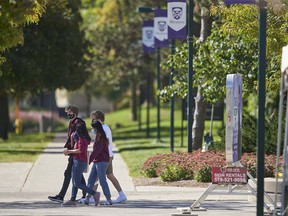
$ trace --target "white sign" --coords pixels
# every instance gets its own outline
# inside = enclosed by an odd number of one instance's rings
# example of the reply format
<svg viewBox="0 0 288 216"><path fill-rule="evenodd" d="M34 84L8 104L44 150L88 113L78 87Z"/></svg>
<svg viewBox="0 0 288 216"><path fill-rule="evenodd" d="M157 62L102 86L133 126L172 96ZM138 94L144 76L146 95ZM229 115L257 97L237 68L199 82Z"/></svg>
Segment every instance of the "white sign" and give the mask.
<svg viewBox="0 0 288 216"><path fill-rule="evenodd" d="M281 72L284 72L288 67L288 45L282 48L282 55L281 68Z"/></svg>
<svg viewBox="0 0 288 216"><path fill-rule="evenodd" d="M241 154L242 130L241 132L242 124L242 76L237 74L228 74L226 80L226 131L225 135L226 157L226 162L229 163L240 161L242 152Z"/></svg>

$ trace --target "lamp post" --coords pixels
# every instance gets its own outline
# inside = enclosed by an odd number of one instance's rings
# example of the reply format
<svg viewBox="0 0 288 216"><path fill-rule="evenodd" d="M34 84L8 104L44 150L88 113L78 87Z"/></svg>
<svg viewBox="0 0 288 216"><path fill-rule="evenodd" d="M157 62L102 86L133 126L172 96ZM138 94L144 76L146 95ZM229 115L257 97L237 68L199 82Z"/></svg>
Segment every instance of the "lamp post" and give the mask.
<svg viewBox="0 0 288 216"><path fill-rule="evenodd" d="M187 111L188 117L187 115L188 122L187 127L188 147L188 153L192 152L192 136L193 116L192 108L193 104L193 91L192 93L193 87L193 30L192 32L193 24L193 13L194 5L193 0L189 0L188 20L188 93L187 97L188 105L188 113Z"/></svg>
<svg viewBox="0 0 288 216"><path fill-rule="evenodd" d="M264 158L265 150L264 152L265 136L265 101L266 91L265 78L266 56L266 34L267 12L267 5L266 0L259 0L259 38L258 45L259 49L258 62L259 66L258 83L259 88L258 89L258 110L257 133L257 215L263 215L264 197Z"/></svg>

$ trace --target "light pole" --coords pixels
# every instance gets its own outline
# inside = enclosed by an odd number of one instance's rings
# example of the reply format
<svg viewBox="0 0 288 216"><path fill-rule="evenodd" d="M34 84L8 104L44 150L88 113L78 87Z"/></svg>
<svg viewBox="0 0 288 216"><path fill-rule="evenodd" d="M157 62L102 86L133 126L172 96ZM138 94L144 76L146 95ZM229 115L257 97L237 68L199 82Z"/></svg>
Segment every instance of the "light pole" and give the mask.
<svg viewBox="0 0 288 216"><path fill-rule="evenodd" d="M265 104L266 90L265 79L266 57L266 34L267 12L267 5L266 0L259 0L259 38L258 45L259 49L258 62L259 66L258 83L259 88L258 89L258 110L257 133L257 215L263 215L264 197L264 156L265 152L264 148L265 144Z"/></svg>
<svg viewBox="0 0 288 216"><path fill-rule="evenodd" d="M188 105L188 110L187 114L188 114L187 118L188 124L187 123L188 149L188 153L192 152L192 136L193 116L192 108L193 104L193 91L192 93L193 87L193 30L192 32L193 24L193 13L194 5L193 0L189 0L188 19L188 93L187 97Z"/></svg>

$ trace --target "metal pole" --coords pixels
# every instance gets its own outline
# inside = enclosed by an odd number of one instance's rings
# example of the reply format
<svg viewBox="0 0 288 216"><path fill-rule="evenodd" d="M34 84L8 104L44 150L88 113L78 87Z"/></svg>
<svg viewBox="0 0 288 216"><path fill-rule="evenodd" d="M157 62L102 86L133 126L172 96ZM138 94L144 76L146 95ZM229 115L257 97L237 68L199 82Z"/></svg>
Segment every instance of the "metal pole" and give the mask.
<svg viewBox="0 0 288 216"><path fill-rule="evenodd" d="M157 137L156 142L161 142L160 133L160 97L158 94L157 99ZM157 48L157 88L159 92L160 89L160 48Z"/></svg>
<svg viewBox="0 0 288 216"><path fill-rule="evenodd" d="M147 82L146 97L147 102L146 115L146 137L149 138L150 136L150 77L148 71L147 73Z"/></svg>
<svg viewBox="0 0 288 216"><path fill-rule="evenodd" d="M174 152L174 96L171 96L170 101L170 133L170 148L171 152ZM170 45L171 51L171 55L174 55L175 53L175 39L171 40ZM173 85L173 81L174 67L171 68L170 79L170 86Z"/></svg>
<svg viewBox="0 0 288 216"><path fill-rule="evenodd" d="M189 5L188 16L189 14L188 21L188 69L188 99L187 97L188 105L188 122L187 126L188 146L188 152L192 152L192 136L193 116L192 110L193 100L193 92L192 94L193 86L193 33L192 29L193 23L193 11L194 5L193 0L189 0Z"/></svg>
<svg viewBox="0 0 288 216"><path fill-rule="evenodd" d="M264 198L264 170L265 138L265 102L266 90L265 77L266 55L266 25L267 15L266 0L259 0L259 7L260 11L259 20L259 42L258 44L259 48L258 65L259 63L258 86L258 110L257 133L257 216L263 216Z"/></svg>

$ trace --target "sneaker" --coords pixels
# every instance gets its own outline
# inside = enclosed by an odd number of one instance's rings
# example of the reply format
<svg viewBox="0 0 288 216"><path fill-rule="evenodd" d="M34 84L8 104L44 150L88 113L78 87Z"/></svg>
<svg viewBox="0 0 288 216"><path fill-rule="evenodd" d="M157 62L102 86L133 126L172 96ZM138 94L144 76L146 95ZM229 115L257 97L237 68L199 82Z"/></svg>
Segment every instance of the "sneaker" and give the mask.
<svg viewBox="0 0 288 216"><path fill-rule="evenodd" d="M94 196L94 201L96 207L99 203L100 199L100 192L96 192Z"/></svg>
<svg viewBox="0 0 288 216"><path fill-rule="evenodd" d="M48 199L54 202L61 203L63 203L63 198L58 196L58 195L54 196L48 196Z"/></svg>
<svg viewBox="0 0 288 216"><path fill-rule="evenodd" d="M78 200L76 201L79 203L83 204L87 204L86 198L85 197L83 198L83 197Z"/></svg>
<svg viewBox="0 0 288 216"><path fill-rule="evenodd" d="M116 203L121 203L126 201L127 199L128 198L124 195L119 195L115 201L113 202Z"/></svg>
<svg viewBox="0 0 288 216"><path fill-rule="evenodd" d="M109 205L113 205L113 202L111 200L107 200L99 204L102 205L107 205L105 206Z"/></svg>
<svg viewBox="0 0 288 216"><path fill-rule="evenodd" d="M67 207L71 207L76 206L76 201L69 200L61 204L62 206Z"/></svg>
<svg viewBox="0 0 288 216"><path fill-rule="evenodd" d="M89 205L90 203L93 204L95 203L94 198L92 195L89 199Z"/></svg>

